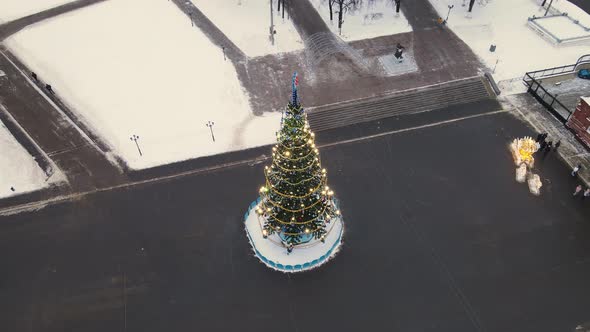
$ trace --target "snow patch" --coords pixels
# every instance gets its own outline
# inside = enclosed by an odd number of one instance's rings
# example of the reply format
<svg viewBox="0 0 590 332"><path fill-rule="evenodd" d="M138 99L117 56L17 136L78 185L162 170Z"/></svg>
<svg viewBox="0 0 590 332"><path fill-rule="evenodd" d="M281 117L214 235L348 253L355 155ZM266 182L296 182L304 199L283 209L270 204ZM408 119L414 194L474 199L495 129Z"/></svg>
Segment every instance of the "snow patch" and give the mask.
<svg viewBox="0 0 590 332"><path fill-rule="evenodd" d="M528 17L544 15L545 9L541 8L536 1L526 0L498 1L486 1L484 7L477 1L471 14L471 18L467 17L468 6L462 6L464 0L429 0L440 16L445 18L448 11L448 5L454 5L448 20L448 25L481 59L490 69L494 68L497 60L499 60L494 75L497 81L505 80L524 76L525 72L571 64L575 63L580 56L588 53L588 45L570 45L559 47L553 45L542 38L527 25ZM575 6L568 6L568 15L584 22L590 18L588 14ZM554 1L553 5L559 8L567 1ZM495 53L490 51L490 45L496 45Z"/></svg>
<svg viewBox="0 0 590 332"><path fill-rule="evenodd" d="M103 2L32 26L11 37L5 42L11 51L24 62L26 66L52 85L56 92L91 130L101 136L112 148L114 153L136 170L188 159L274 143L280 122L280 113L271 113L256 117L251 111L247 94L239 81L233 63L224 60L221 50L210 42L202 32L188 24L186 17L172 2L157 0L119 0ZM138 142L143 154L139 155L134 141L130 140L131 135L140 136ZM213 120L214 143L210 130L205 124Z"/></svg>
<svg viewBox="0 0 590 332"><path fill-rule="evenodd" d="M376 0L374 1L366 1L359 10L346 12L343 16L344 22L342 26L342 33L341 38L347 41L351 41L402 33L411 32L412 28L400 9L400 14L395 14L395 4L388 0ZM310 0L329 28L337 35L339 34L338 27L338 23L337 4L333 8L333 19L331 22L327 1L323 0ZM401 1L401 7L405 3Z"/></svg>
<svg viewBox="0 0 590 332"><path fill-rule="evenodd" d="M0 182L0 198L3 198L38 190L47 187L50 184L46 181L47 177L33 158L15 139L8 130L2 121L0 121L0 152ZM14 192L10 189L14 187Z"/></svg>
<svg viewBox="0 0 590 332"><path fill-rule="evenodd" d="M200 10L221 30L225 33L230 40L247 55L252 57L275 53L287 52L303 49L303 43L297 31L289 19L285 10L285 19L282 18L282 12L277 11L277 3L273 0L273 17L276 34L274 47L270 42L270 1L254 0L190 0Z"/></svg>
<svg viewBox="0 0 590 332"><path fill-rule="evenodd" d="M244 215L246 232L255 254L264 264L273 269L284 272L298 272L313 269L325 263L336 255L341 245L344 226L341 218L333 220L328 227L328 231L324 243L318 240L312 240L312 243L295 247L290 254L281 243L278 237L279 236L264 238L262 234L262 225L263 221L255 211L256 200L250 206L245 216Z"/></svg>

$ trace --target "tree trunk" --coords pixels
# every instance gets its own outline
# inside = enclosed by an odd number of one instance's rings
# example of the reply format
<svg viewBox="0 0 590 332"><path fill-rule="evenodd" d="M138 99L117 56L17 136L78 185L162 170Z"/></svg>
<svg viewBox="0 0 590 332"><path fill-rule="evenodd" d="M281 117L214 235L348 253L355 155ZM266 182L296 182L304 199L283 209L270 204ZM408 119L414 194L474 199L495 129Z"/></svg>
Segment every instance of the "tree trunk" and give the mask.
<svg viewBox="0 0 590 332"><path fill-rule="evenodd" d="M329 9L330 19L331 23L333 20L333 0L328 0Z"/></svg>
<svg viewBox="0 0 590 332"><path fill-rule="evenodd" d="M281 8L281 0L277 0L277 12L280 12Z"/></svg>
<svg viewBox="0 0 590 332"><path fill-rule="evenodd" d="M285 0L282 0L282 5L283 3L282 10L282 19L286 18L285 17Z"/></svg>
<svg viewBox="0 0 590 332"><path fill-rule="evenodd" d="M400 4L401 0L396 0L396 13L399 13L400 9Z"/></svg>
<svg viewBox="0 0 590 332"><path fill-rule="evenodd" d="M344 0L339 0L339 6L338 21L339 35L341 35L341 31L343 22L343 10Z"/></svg>
<svg viewBox="0 0 590 332"><path fill-rule="evenodd" d="M468 12L472 12L472 9L474 5L475 1L475 0L470 0Z"/></svg>

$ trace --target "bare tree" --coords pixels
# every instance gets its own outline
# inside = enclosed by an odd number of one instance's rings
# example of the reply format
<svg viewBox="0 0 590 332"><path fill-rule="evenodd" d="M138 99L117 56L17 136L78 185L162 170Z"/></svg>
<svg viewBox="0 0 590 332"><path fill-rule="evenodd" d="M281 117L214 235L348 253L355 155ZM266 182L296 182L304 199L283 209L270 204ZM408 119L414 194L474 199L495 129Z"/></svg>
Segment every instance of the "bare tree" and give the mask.
<svg viewBox="0 0 590 332"><path fill-rule="evenodd" d="M362 0L334 0L334 3L338 5L338 25L339 33L341 36L342 25L344 21L343 16L344 13L348 11L357 10L362 6Z"/></svg>
<svg viewBox="0 0 590 332"><path fill-rule="evenodd" d="M282 19L286 18L285 17L285 0L281 0L282 4Z"/></svg>
<svg viewBox="0 0 590 332"><path fill-rule="evenodd" d="M329 9L330 19L331 23L333 20L333 6L336 1L337 0L327 0Z"/></svg>

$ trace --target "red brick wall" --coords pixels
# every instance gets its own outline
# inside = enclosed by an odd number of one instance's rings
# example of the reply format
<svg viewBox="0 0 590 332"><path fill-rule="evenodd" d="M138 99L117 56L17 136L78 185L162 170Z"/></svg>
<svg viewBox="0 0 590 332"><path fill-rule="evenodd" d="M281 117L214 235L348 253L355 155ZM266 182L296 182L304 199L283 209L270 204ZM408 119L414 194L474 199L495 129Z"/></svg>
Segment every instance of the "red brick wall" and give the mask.
<svg viewBox="0 0 590 332"><path fill-rule="evenodd" d="M567 126L571 128L580 139L590 148L590 134L586 131L590 126L590 105L582 98L576 109L568 121Z"/></svg>

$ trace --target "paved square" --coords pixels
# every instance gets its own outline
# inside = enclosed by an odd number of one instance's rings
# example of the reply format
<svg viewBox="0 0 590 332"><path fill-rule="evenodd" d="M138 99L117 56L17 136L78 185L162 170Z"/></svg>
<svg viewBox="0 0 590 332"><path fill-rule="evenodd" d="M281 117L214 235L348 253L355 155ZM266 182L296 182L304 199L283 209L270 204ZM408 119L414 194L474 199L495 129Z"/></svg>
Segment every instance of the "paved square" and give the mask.
<svg viewBox="0 0 590 332"><path fill-rule="evenodd" d="M536 163L544 185L540 198L530 195L526 186L515 182L515 167L506 146L513 137L532 134L530 130L506 112L451 123L323 148L321 154L333 188L341 201L346 226L343 249L334 260L315 271L287 276L268 269L251 254L241 219L263 179L263 163L91 195L74 202L48 207L37 212L0 218L0 312L1 331L430 331L571 331L577 324L590 320L590 246L589 201L571 198L575 183L566 167L552 153ZM338 131L365 131L367 124ZM397 123L405 118L382 120Z"/></svg>

